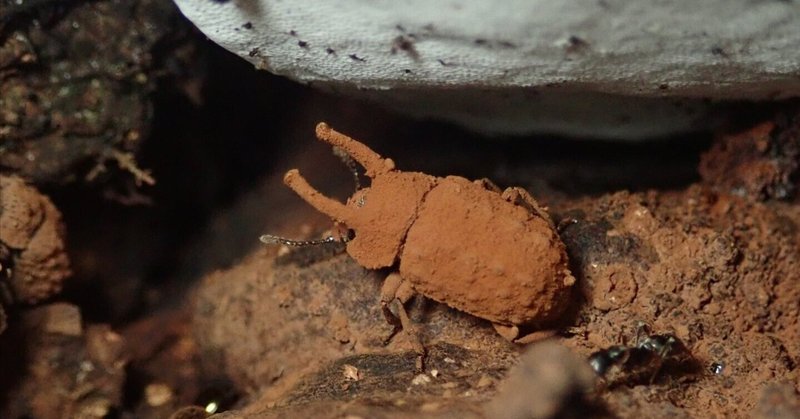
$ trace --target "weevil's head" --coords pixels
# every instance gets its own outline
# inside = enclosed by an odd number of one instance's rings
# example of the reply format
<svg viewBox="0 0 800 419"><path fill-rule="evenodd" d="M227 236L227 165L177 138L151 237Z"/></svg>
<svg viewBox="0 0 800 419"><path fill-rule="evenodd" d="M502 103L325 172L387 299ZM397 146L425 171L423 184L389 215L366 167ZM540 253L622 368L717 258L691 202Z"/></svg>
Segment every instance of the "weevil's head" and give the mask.
<svg viewBox="0 0 800 419"><path fill-rule="evenodd" d="M393 160L383 158L363 144L333 130L324 123L317 125L317 135L319 139L342 149L366 169L366 174L371 180L370 186L358 190L345 204L325 196L310 186L297 170L291 170L284 176L284 183L315 208L353 231L355 236L347 242L347 251L360 265L372 269L392 266L400 254L407 231L416 218L417 212L425 194L435 185L436 178L421 173L396 171Z"/></svg>

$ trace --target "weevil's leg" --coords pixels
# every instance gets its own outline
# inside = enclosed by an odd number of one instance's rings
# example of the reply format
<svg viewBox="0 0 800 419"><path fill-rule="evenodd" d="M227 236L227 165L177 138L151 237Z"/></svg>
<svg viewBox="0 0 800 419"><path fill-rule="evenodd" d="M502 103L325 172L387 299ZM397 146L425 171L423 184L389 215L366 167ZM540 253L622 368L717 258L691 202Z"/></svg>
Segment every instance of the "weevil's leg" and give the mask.
<svg viewBox="0 0 800 419"><path fill-rule="evenodd" d="M502 189L492 181L490 179L486 178L482 178L474 181L472 182L477 185L482 187L487 190L499 193L502 193Z"/></svg>
<svg viewBox="0 0 800 419"><path fill-rule="evenodd" d="M381 306L383 314L388 323L394 327L393 332L383 341L384 345L388 344L396 334L403 330L403 326L400 318L391 311L390 305L397 299L402 308L406 303L412 299L415 293L409 284L403 280L399 273L393 272L385 278L381 291Z"/></svg>
<svg viewBox="0 0 800 419"><path fill-rule="evenodd" d="M388 323L393 326L393 330L389 336L382 342L386 346L396 334L402 330L402 325L399 318L392 312L389 306L391 302L395 299L399 288L403 281L402 277L397 273L390 273L384 281L381 291L381 296L380 301L382 312L387 322Z"/></svg>
<svg viewBox="0 0 800 419"><path fill-rule="evenodd" d="M509 187L503 191L502 196L504 199L514 204L522 206L537 214L540 217L547 221L551 226L555 225L544 207L540 206L536 200L524 189L519 187Z"/></svg>
<svg viewBox="0 0 800 419"><path fill-rule="evenodd" d="M547 330L541 330L532 332L526 335L520 337L513 341L514 343L522 345L526 345L542 341L548 339L552 338L558 334L558 330L551 329Z"/></svg>
<svg viewBox="0 0 800 419"><path fill-rule="evenodd" d="M496 323L491 323L498 334L507 340L513 342L519 335L519 328L516 326L512 326L504 325Z"/></svg>
<svg viewBox="0 0 800 419"><path fill-rule="evenodd" d="M398 305L398 313L404 332L408 335L414 350L417 354L415 365L417 371L420 372L424 371L425 358L426 354L426 350L420 338L420 334L416 327L410 319L404 305L402 303Z"/></svg>
<svg viewBox="0 0 800 419"><path fill-rule="evenodd" d="M398 273L391 273L386 279L382 288L381 295L381 305L382 311L388 323L394 326L392 333L383 343L386 344L399 332L402 330L408 335L413 348L418 355L416 362L416 369L421 372L424 368L424 360L426 351L420 339L420 334L410 318L404 305L414 297L415 292L410 284L402 279ZM395 301L398 315L395 315L391 310L389 305Z"/></svg>

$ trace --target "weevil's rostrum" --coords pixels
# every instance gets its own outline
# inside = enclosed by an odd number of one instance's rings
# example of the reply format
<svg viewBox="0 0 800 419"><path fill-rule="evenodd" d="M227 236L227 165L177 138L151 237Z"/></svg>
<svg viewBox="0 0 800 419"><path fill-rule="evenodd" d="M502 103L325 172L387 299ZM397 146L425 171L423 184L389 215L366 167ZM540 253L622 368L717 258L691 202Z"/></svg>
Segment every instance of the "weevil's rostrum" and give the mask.
<svg viewBox="0 0 800 419"><path fill-rule="evenodd" d="M526 191L520 188L509 188L502 192L487 181L470 181L459 176L437 177L417 172L398 171L391 159L383 158L363 144L333 130L321 122L315 130L319 139L343 150L364 167L371 182L370 186L359 190L344 204L323 195L308 184L296 169L287 172L284 182L313 207L353 230L356 236L347 242L347 252L361 265L370 269L394 267L398 270L385 285L382 302L386 307L397 298L401 305L416 293L489 321L505 330L523 325L540 326L557 318L566 308L574 279L569 270L565 248L550 217ZM386 319L397 326L399 319L389 312Z"/></svg>

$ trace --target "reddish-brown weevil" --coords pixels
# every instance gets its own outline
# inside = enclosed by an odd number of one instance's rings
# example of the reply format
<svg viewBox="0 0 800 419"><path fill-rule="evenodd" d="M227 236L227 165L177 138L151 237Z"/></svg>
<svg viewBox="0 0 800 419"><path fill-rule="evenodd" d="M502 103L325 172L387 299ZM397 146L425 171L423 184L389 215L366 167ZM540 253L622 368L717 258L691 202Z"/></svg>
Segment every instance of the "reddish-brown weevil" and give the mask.
<svg viewBox="0 0 800 419"><path fill-rule="evenodd" d="M384 316L395 328L393 335L402 329L408 333L418 353L417 368L422 369L424 349L403 305L417 293L493 323L500 334L510 340L517 338L520 326L539 327L558 318L566 308L574 279L569 270L565 248L549 215L524 189L514 187L501 191L488 180L470 181L459 176L437 177L417 172L398 171L391 159L383 158L363 144L332 129L324 122L316 127L317 138L342 150L365 168L372 185L359 190L344 204L323 195L308 184L295 168L286 173L283 182L316 209L349 228L355 236L346 241L347 253L358 263L368 269L395 268L384 282L380 300ZM301 245L332 241L332 238L302 242L266 235L261 238L263 242ZM396 315L390 307L396 301Z"/></svg>

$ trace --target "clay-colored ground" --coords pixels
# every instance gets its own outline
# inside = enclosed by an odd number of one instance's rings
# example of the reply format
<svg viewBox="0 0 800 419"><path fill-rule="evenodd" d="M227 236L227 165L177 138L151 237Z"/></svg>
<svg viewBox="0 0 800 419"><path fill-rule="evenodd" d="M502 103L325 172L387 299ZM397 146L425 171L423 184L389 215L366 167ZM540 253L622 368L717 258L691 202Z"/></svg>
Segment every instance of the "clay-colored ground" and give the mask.
<svg viewBox="0 0 800 419"><path fill-rule="evenodd" d="M752 195L737 196L727 192L728 183L700 183L677 191L617 192L594 197L553 199L549 202L555 219L575 218L562 232L579 285L569 314L562 321L553 340L586 357L598 349L635 340L637 322L647 323L654 333L673 333L685 346L687 352L667 361L650 384L651 370L616 371L594 394L603 410L622 417L687 415L728 417L755 414L760 402L774 388L796 392L800 300L798 230L800 207L792 203L758 200ZM421 384L415 380L411 349L401 339L384 348L380 342L391 330L378 311L379 282L386 272L367 271L344 254L333 256L314 249L259 249L234 268L209 275L197 290L194 331L199 343L241 388L250 388L255 401L239 411L242 415L350 414L371 416L378 413L405 416L455 414L452 409L476 406L493 397L495 389L522 347L507 344L486 322L424 300L412 308L431 352L428 378ZM355 366L364 378L349 381L343 366ZM709 153L704 159L727 157ZM751 160L774 158L752 155ZM721 365L716 373L711 371L714 363ZM532 390L514 388L524 394Z"/></svg>
<svg viewBox="0 0 800 419"><path fill-rule="evenodd" d="M800 417L800 206L798 202L800 115L790 104L754 104L731 116L729 133L701 134L636 145L549 138L486 139L443 124L406 120L370 105L328 96L259 72L208 44L167 6L133 0L125 7L103 1L0 9L0 304L0 417L206 417L205 408L217 404L218 417L677 417ZM575 283L560 316L531 338L550 338L527 346L501 339L489 322L421 297L407 305L428 352L425 373L415 372L415 351L402 333L384 347L382 342L391 331L378 306L381 283L391 269L366 270L336 245L297 249L259 244L262 232L317 239L334 227L328 218L312 209L282 184L283 173L296 167L321 191L342 201L353 192L352 177L326 145L313 140L314 124L324 120L394 160L399 169L494 180L501 188L518 185L531 193L559 225ZM673 334L680 342L671 356L627 363L599 379L585 361L592 352L642 339L640 323L654 334ZM466 212L464 202L437 210L441 217ZM442 265L458 267L458 254L451 252ZM430 247L447 235L429 238Z"/></svg>

